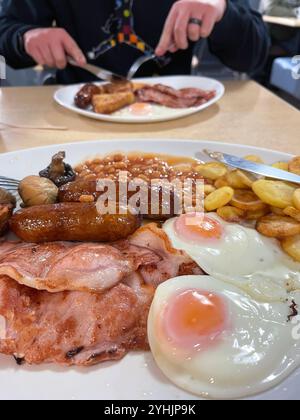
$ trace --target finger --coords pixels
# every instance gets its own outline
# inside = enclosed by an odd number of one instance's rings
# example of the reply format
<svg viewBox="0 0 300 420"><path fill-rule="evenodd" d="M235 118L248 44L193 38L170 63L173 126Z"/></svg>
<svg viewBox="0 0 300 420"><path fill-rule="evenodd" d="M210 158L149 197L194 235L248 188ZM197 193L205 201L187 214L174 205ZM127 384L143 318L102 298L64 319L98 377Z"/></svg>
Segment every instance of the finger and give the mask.
<svg viewBox="0 0 300 420"><path fill-rule="evenodd" d="M183 49L183 50L188 48L188 28L189 14L185 13L179 13L177 17L176 23L175 23L173 36L175 41L175 43L178 49Z"/></svg>
<svg viewBox="0 0 300 420"><path fill-rule="evenodd" d="M53 46L52 53L54 57L56 67L59 69L64 69L67 65L67 59L65 51L63 47L63 45L60 41L60 43L58 43Z"/></svg>
<svg viewBox="0 0 300 420"><path fill-rule="evenodd" d="M175 53L179 50L178 49L175 44L176 43L172 43L172 44L168 49L169 52L171 53Z"/></svg>
<svg viewBox="0 0 300 420"><path fill-rule="evenodd" d="M200 33L201 38L206 38L210 36L213 30L215 23L214 17L208 14L209 15L204 15L202 19L202 24L201 28Z"/></svg>
<svg viewBox="0 0 300 420"><path fill-rule="evenodd" d="M188 27L188 36L189 40L193 42L197 42L201 37L201 28L199 25L195 24L189 24Z"/></svg>
<svg viewBox="0 0 300 420"><path fill-rule="evenodd" d="M72 57L78 64L82 65L86 64L86 59L83 53L77 44L70 36L66 34L66 35L62 40L62 44L66 53Z"/></svg>
<svg viewBox="0 0 300 420"><path fill-rule="evenodd" d="M42 66L45 65L45 61L42 54L41 53L38 47L34 47L30 53L30 55L36 63Z"/></svg>
<svg viewBox="0 0 300 420"><path fill-rule="evenodd" d="M177 17L177 9L173 7L169 15L165 24L161 38L159 43L156 49L156 54L157 56L161 56L165 55L173 41L173 31L174 27Z"/></svg>
<svg viewBox="0 0 300 420"><path fill-rule="evenodd" d="M51 47L48 45L44 45L43 48L40 48L40 51L44 59L44 65L46 65L51 68L54 68L55 66L55 61L51 51Z"/></svg>

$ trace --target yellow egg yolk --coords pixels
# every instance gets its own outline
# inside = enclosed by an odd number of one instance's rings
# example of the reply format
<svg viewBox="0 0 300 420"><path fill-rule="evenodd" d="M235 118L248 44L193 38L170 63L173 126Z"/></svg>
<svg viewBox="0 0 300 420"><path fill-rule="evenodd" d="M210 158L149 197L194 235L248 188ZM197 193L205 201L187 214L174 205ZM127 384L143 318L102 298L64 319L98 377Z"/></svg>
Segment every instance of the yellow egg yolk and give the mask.
<svg viewBox="0 0 300 420"><path fill-rule="evenodd" d="M168 302L161 320L162 331L163 335L167 342L177 349L188 350L200 350L211 346L224 331L228 326L228 317L226 304L221 296L205 291L190 289L177 294Z"/></svg>
<svg viewBox="0 0 300 420"><path fill-rule="evenodd" d="M179 237L187 239L189 241L200 241L204 239L220 239L223 233L223 229L220 223L216 220L206 215L202 214L186 214L181 216L176 220L175 227L176 232Z"/></svg>

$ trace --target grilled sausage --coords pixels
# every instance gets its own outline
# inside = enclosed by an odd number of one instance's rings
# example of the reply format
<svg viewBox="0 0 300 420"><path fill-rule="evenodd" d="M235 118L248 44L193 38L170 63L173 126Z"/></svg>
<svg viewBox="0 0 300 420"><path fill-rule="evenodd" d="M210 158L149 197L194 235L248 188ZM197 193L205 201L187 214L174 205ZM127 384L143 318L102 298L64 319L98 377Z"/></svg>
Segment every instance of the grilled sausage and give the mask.
<svg viewBox="0 0 300 420"><path fill-rule="evenodd" d="M89 107L92 103L93 96L99 94L101 91L99 87L93 84L85 84L76 95L74 100L76 106L82 109L85 109Z"/></svg>
<svg viewBox="0 0 300 420"><path fill-rule="evenodd" d="M139 216L129 214L125 215L100 215L97 210L95 203L61 203L61 204L37 206L21 210L14 215L10 220L10 228L22 241L35 243L61 241L100 242L112 242L117 240L124 239L135 232L140 227L141 219Z"/></svg>
<svg viewBox="0 0 300 420"><path fill-rule="evenodd" d="M163 195L161 186L151 185L149 183L148 190L148 212L141 214L145 217L152 220L165 220L175 216L175 195L173 191L170 191L170 198L165 199ZM77 180L77 181L66 184L59 189L58 202L80 202L82 197L89 197L95 201L104 193L97 191L97 181L87 180ZM159 214L152 214L151 203L151 198L159 195ZM136 193L136 191L128 191L128 185L127 188L127 196L129 201ZM119 183L117 183L116 194L118 205L119 191Z"/></svg>

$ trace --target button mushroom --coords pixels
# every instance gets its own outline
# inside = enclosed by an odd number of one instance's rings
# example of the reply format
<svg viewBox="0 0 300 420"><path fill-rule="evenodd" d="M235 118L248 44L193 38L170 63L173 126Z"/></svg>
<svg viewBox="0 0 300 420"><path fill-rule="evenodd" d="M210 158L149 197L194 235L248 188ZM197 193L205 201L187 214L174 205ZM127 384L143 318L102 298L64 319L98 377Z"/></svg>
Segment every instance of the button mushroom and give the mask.
<svg viewBox="0 0 300 420"><path fill-rule="evenodd" d="M46 178L51 180L57 187L61 187L61 186L66 184L66 183L74 181L76 177L76 173L74 172L72 167L68 164L63 162L66 156L65 152L60 152L53 156L51 164L44 170L39 173L40 177Z"/></svg>
<svg viewBox="0 0 300 420"><path fill-rule="evenodd" d="M25 207L30 207L38 205L49 204L53 204L57 202L58 194L58 189L56 185L50 180L46 178L42 178L38 176L29 176L22 180L19 186L19 193L23 201Z"/></svg>

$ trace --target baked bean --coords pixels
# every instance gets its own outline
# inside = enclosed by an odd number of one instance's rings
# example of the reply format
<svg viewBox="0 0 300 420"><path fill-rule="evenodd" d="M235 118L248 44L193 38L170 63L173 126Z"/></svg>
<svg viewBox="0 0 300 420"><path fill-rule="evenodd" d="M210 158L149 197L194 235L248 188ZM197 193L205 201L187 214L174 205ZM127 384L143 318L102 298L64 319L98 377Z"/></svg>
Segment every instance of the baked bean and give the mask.
<svg viewBox="0 0 300 420"><path fill-rule="evenodd" d="M104 159L98 158L79 165L76 169L78 177L86 179L101 179L106 178L118 181L121 171L127 171L127 177L130 181L133 178L139 178L147 182L159 179L172 181L179 180L183 182L187 179L197 180L203 178L195 168L200 165L196 160L195 163L177 163L173 166L166 161L159 157L139 156L127 156L120 153L115 155L107 156Z"/></svg>

